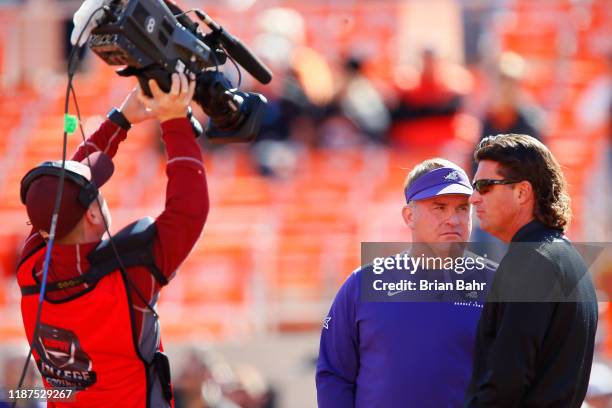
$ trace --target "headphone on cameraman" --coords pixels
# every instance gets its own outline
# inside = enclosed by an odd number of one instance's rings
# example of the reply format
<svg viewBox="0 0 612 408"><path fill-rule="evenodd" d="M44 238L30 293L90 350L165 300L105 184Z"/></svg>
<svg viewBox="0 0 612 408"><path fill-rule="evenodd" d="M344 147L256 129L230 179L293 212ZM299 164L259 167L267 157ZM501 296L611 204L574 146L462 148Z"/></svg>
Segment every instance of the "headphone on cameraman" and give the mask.
<svg viewBox="0 0 612 408"><path fill-rule="evenodd" d="M90 205L98 196L99 192L97 187L86 177L79 172L79 167L86 166L80 163L72 161L65 161L65 179L72 181L79 187L78 201L86 210ZM32 183L38 178L46 175L50 176L61 177L62 169L62 165L61 161L46 161L28 172L21 180L20 193L21 202L25 205L28 191Z"/></svg>

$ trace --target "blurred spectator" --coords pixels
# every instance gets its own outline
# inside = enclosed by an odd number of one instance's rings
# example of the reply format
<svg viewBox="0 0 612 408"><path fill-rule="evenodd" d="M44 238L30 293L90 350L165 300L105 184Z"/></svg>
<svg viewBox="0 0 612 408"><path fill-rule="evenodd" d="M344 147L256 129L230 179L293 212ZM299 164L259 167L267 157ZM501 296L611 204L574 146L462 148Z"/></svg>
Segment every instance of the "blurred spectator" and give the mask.
<svg viewBox="0 0 612 408"><path fill-rule="evenodd" d="M221 365L225 366L225 362L220 357L208 351L204 352L196 350L191 350L188 354L183 367L178 376L176 383L174 392L175 402L175 408L236 408L236 405L224 399L221 390L213 373L213 368L216 364L217 371Z"/></svg>
<svg viewBox="0 0 612 408"><path fill-rule="evenodd" d="M232 401L242 408L272 408L274 405L274 394L259 371L254 367L247 365L241 365L235 368L236 381L223 387L224 393L228 399Z"/></svg>
<svg viewBox="0 0 612 408"><path fill-rule="evenodd" d="M340 85L332 100L325 109L325 120L321 126L319 137L319 145L325 147L339 147L358 144L368 141L382 141L390 124L390 115L382 97L376 88L363 72L363 61L357 57L350 57L343 63L342 76L339 81Z"/></svg>
<svg viewBox="0 0 612 408"><path fill-rule="evenodd" d="M415 144L439 144L452 139L455 133L454 126L455 117L462 105L463 95L449 85L451 81L449 76L454 73L452 69L447 69L446 63L439 59L435 52L431 49L424 49L421 54L422 66L420 74L415 84L399 92L399 103L392 112L393 124L390 137L392 143L400 147L409 147Z"/></svg>
<svg viewBox="0 0 612 408"><path fill-rule="evenodd" d="M264 175L277 176L290 176L296 163L296 156L294 143L303 144L310 144L314 137L316 108L307 97L294 71L289 69L275 78L282 86L275 92L266 91L268 103L259 134L256 141L253 145L253 153L256 164L260 173Z"/></svg>
<svg viewBox="0 0 612 408"><path fill-rule="evenodd" d="M607 70L592 80L582 93L579 98L577 106L577 117L581 126L586 127L588 131L595 130L601 130L607 133L608 138L612 141L612 117L611 113L612 109L612 79L611 75L612 69L612 53L607 58Z"/></svg>
<svg viewBox="0 0 612 408"><path fill-rule="evenodd" d="M238 367L234 370L221 355L208 351L190 350L187 355L184 365L177 378L175 390L175 408L274 408L273 392L259 372L253 367L244 365Z"/></svg>
<svg viewBox="0 0 612 408"><path fill-rule="evenodd" d="M305 45L305 24L302 16L295 10L288 8L272 8L264 11L256 18L260 32L255 39L255 52L269 65L275 76L273 81L265 87L255 83L256 90L265 94L269 102L258 140L295 141L308 144L314 142L314 121L321 107L327 104L331 98L333 86L331 71L327 62L320 53Z"/></svg>
<svg viewBox="0 0 612 408"><path fill-rule="evenodd" d="M520 83L525 67L524 59L513 52L506 52L500 57L492 80L490 97L482 121L481 139L489 135L506 134L510 133L527 134L541 140L541 116L539 108L529 102L526 96L521 92Z"/></svg>
<svg viewBox="0 0 612 408"><path fill-rule="evenodd" d="M290 176L297 162L296 150L303 144L309 145L315 142L315 122L319 113L319 107L328 102L332 87L331 75L328 64L318 52L304 46L305 33L303 17L296 11L288 8L274 8L263 11L256 19L260 31L255 40L255 52L266 62L274 73L274 80L266 87L255 83L253 89L266 95L268 105L257 140L253 147L254 160L261 174L265 175L285 177Z"/></svg>
<svg viewBox="0 0 612 408"><path fill-rule="evenodd" d="M501 55L494 69L489 88L490 92L483 116L480 139L491 135L515 133L529 135L541 140L541 114L539 108L529 102L527 96L521 92L520 84L525 68L524 59L515 53L507 52ZM484 243L487 253L495 259L500 259L507 250L507 245L479 227L479 223L475 221L472 237L473 241ZM475 172L476 164L471 157L473 174Z"/></svg>
<svg viewBox="0 0 612 408"><path fill-rule="evenodd" d="M311 119L316 109L306 95L303 88L296 75L296 72L289 68L286 72L280 74L275 80L282 84L276 93L266 93L268 104L257 141L267 140L285 141L291 139L301 129L295 128L297 124Z"/></svg>
<svg viewBox="0 0 612 408"><path fill-rule="evenodd" d="M578 123L583 131L593 134L597 133L607 139L605 173L603 186L603 190L601 197L602 204L601 209L606 214L602 214L604 226L604 232L608 238L612 237L612 215L608 209L612 204L612 86L612 52L607 58L606 70L593 79L579 97L576 109Z"/></svg>

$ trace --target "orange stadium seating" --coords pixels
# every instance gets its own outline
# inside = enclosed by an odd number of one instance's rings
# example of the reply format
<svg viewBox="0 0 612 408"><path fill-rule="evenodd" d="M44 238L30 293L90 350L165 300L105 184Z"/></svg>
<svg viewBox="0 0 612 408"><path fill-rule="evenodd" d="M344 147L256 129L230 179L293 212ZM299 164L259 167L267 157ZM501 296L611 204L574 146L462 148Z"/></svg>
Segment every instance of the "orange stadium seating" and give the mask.
<svg viewBox="0 0 612 408"><path fill-rule="evenodd" d="M401 220L402 186L406 170L422 159L445 153L441 146L422 146L405 154L377 148L339 150L301 150L294 179L274 180L256 175L247 150L241 146L205 153L212 209L201 240L160 299L166 338L201 338L218 339L247 334L261 327L292 330L313 328L328 307L329 299L347 275L359 264L359 243L363 241L408 239ZM572 25L570 1L538 2L516 0L506 19L495 20L493 28L503 48L525 55L534 74L525 87L551 111L547 142L566 170L576 219L569 234L580 239L583 223L583 181L605 138L604 130L586 133L574 121L576 94L605 68L604 55L598 53L596 43L605 31L609 37L610 4L607 0L591 1L589 24L577 26L575 39L578 46L573 54L567 54L559 35ZM26 231L18 194L19 181L24 171L43 159L59 158L63 108L63 91L59 88L46 97L30 93L0 100L0 125L10 135L0 139L3 175L0 179L0 209L4 224L0 262L5 272L14 260L15 243ZM401 23L395 16L398 2L315 2L282 1L277 3L295 8L305 16L308 44L327 55L347 50L353 44L371 43L383 50ZM135 218L162 209L165 190L164 159L153 153L157 149L151 128L136 126L116 158L116 178L102 190L116 215L115 230ZM121 98L127 80L118 78L111 68L92 60L89 73L79 76L75 85L83 118L101 114ZM248 41L255 29L244 13L231 14L233 31ZM213 4L206 10L221 22L230 20L229 11ZM0 337L21 336L21 327L0 325ZM0 314L9 309L6 293L0 289ZM39 98L37 112L25 112L21 107ZM461 143L457 156L467 157L471 141ZM69 138L70 151L81 142L77 133ZM380 53L379 66L390 66L388 54ZM569 68L560 74L558 60L567 60ZM300 302L314 307L293 310ZM6 158L7 151L20 157ZM564 100L555 100L555 95L564 95ZM22 123L25 114L31 123ZM11 287L0 281L0 288Z"/></svg>

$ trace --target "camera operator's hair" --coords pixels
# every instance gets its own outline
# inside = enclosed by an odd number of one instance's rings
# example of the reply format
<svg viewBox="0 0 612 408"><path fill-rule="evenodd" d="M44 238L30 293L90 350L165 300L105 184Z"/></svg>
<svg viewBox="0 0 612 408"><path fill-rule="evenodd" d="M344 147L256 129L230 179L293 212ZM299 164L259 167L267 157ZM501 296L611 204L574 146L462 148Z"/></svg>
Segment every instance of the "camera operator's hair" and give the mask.
<svg viewBox="0 0 612 408"><path fill-rule="evenodd" d="M571 218L570 198L567 192L567 187L565 179L559 164L548 148L538 140L530 136L521 134L503 134L484 138L479 144L474 153L474 158L477 163L482 160L488 160L500 163L499 171L501 176L507 179L519 181L528 181L532 186L534 193L534 217L548 227L565 230L569 225Z"/></svg>
<svg viewBox="0 0 612 408"><path fill-rule="evenodd" d="M418 164L410 171L405 180L404 185L404 190L408 189L417 179L433 170L444 167L448 167L459 168L456 164L448 160L440 158L433 158L424 161Z"/></svg>

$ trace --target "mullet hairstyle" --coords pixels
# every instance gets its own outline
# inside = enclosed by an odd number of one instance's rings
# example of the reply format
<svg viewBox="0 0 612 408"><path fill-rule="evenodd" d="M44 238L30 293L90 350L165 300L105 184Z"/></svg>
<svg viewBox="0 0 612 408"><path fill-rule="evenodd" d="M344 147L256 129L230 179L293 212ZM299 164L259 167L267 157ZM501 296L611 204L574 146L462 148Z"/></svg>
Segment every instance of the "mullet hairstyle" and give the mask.
<svg viewBox="0 0 612 408"><path fill-rule="evenodd" d="M538 140L530 136L522 134L502 134L484 138L477 147L474 153L474 158L477 163L484 159L496 162L500 165L499 170L501 176L507 179L518 181L528 181L533 188L535 201L533 217L550 228L555 228L565 231L569 225L571 218L570 198L567 192L567 184L559 164L548 148Z"/></svg>

